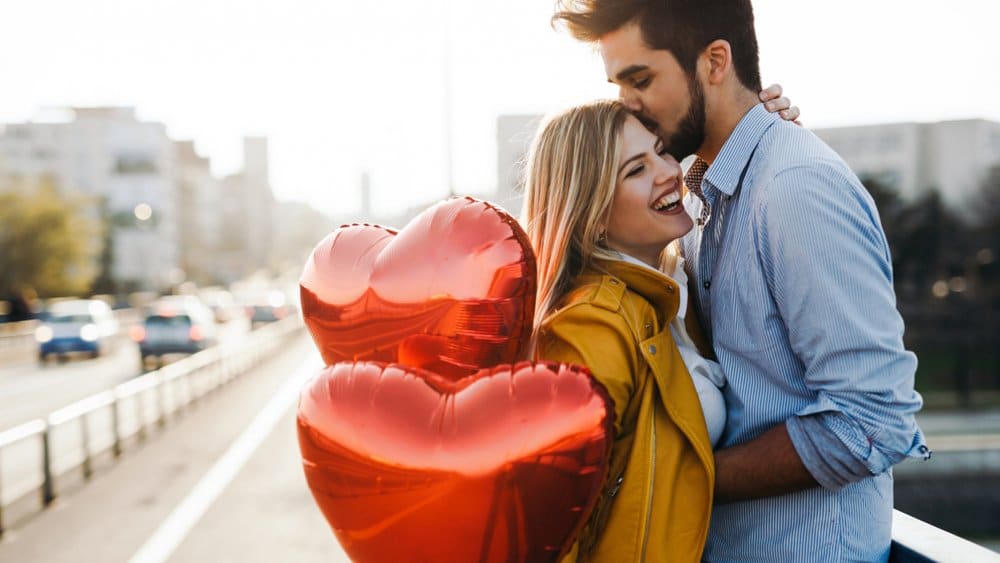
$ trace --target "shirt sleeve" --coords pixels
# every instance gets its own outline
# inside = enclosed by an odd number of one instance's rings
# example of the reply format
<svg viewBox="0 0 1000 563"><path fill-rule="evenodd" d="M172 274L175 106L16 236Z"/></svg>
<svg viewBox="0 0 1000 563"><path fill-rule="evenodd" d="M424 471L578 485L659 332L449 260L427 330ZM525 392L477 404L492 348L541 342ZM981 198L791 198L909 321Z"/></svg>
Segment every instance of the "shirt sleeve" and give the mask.
<svg viewBox="0 0 1000 563"><path fill-rule="evenodd" d="M757 245L770 288L788 332L791 347L805 369L805 385L814 395L816 400L785 421L790 437L805 466L823 487L834 490L871 475L882 473L908 456L927 458L929 451L913 416L923 403L913 384L917 358L902 345L903 321L896 308L889 250L873 201L862 186L832 164L789 168L776 176L757 205Z"/></svg>

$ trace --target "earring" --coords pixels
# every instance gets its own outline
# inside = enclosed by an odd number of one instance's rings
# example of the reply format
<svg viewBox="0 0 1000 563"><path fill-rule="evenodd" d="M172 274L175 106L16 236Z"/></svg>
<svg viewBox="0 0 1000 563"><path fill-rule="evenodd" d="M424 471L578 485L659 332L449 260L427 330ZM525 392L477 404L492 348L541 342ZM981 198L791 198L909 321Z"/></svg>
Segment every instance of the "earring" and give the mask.
<svg viewBox="0 0 1000 563"><path fill-rule="evenodd" d="M598 235L596 242L597 246L605 246L607 241L607 235L605 230L602 230Z"/></svg>

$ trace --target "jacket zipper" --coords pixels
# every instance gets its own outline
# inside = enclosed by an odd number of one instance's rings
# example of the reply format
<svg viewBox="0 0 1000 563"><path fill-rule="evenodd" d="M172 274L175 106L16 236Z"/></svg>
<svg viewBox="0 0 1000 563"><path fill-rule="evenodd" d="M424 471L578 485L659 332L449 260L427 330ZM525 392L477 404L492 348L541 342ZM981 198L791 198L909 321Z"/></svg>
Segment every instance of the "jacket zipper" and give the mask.
<svg viewBox="0 0 1000 563"><path fill-rule="evenodd" d="M655 484L656 464L656 440L655 417L655 411L654 415L651 419L651 439L652 447L650 448L651 456L648 488L647 503L645 522L642 538L641 561L645 562L651 516L651 510L653 499L653 488Z"/></svg>

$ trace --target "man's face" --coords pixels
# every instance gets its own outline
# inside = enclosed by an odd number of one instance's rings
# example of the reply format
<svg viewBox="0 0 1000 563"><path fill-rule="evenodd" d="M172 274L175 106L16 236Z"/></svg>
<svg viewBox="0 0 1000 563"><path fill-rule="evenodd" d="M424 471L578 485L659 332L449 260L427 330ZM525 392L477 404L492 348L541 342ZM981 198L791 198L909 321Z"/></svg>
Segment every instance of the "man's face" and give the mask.
<svg viewBox="0 0 1000 563"><path fill-rule="evenodd" d="M671 52L651 49L644 43L639 25L632 23L607 34L599 40L599 47L609 82L617 85L623 102L642 122L662 139L668 151L679 160L697 151L705 140L705 102L701 84L694 78L690 79Z"/></svg>

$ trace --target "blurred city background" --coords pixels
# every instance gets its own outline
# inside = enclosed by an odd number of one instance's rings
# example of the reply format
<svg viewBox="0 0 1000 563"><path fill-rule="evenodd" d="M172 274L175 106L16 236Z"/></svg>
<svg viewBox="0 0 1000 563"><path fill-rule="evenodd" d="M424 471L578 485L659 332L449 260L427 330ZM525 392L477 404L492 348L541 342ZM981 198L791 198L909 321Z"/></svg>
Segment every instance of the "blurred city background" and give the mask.
<svg viewBox="0 0 1000 563"><path fill-rule="evenodd" d="M448 195L472 195L520 212L519 182L525 150L542 115L588 99L614 96L595 53L548 26L552 3L516 0L487 8L445 0L423 4L388 2L374 6L316 2L154 2L41 0L0 8L7 26L0 36L0 72L6 88L0 103L0 560L69 561L86 549L95 561L316 560L338 550L302 481L290 420L295 406L288 397L278 431L260 436L261 450L218 498L221 507L261 513L254 521L225 512L199 513L171 547L149 557L164 520L292 374L319 365L299 322L297 278L312 246L340 224L362 222L402 227L408 219ZM918 355L917 388L926 400L920 421L936 454L929 463L907 462L897 468L896 508L996 550L1000 542L1000 107L1000 48L990 39L1000 8L980 0L848 2L808 9L790 0L759 0L755 2L764 82L780 82L803 114L803 123L844 157L877 201L892 252L898 306L906 322L905 344ZM225 382L228 388L208 408L183 417L174 413ZM78 542L48 547L54 529L70 530ZM125 522L127 533L110 545L95 538ZM68 497L78 499L70 511L38 511ZM219 428L217 437L207 441L204 428ZM215 445L188 452L200 439ZM130 423L119 410L137 409Z"/></svg>

